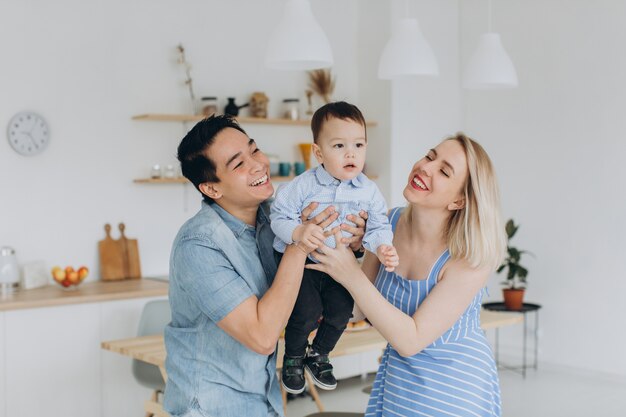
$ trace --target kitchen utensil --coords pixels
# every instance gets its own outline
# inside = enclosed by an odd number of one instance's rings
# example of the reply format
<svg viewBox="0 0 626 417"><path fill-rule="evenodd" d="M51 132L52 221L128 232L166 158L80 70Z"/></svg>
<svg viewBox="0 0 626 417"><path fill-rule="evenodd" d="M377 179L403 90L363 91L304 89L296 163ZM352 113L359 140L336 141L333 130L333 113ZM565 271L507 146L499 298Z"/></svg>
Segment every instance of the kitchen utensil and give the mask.
<svg viewBox="0 0 626 417"><path fill-rule="evenodd" d="M130 278L141 278L140 262L139 257L138 244L136 239L129 239L124 235L125 227L124 223L120 223L118 227L120 231L120 239L112 239L110 233L111 227L108 223L105 226L106 237L99 242L100 268L102 280L118 280Z"/></svg>
<svg viewBox="0 0 626 417"><path fill-rule="evenodd" d="M235 98L231 97L230 97L226 99L228 100L228 102L226 106L225 105L224 113L230 115L234 116L238 116L239 112L239 109L246 107L250 104L248 103L241 105L237 105L235 102Z"/></svg>

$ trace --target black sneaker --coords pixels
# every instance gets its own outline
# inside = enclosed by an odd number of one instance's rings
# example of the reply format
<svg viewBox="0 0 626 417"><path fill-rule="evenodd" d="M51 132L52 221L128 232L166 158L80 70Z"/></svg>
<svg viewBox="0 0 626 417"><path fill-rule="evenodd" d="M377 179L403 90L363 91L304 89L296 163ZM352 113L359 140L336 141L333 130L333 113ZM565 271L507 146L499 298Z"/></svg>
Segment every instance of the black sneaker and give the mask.
<svg viewBox="0 0 626 417"><path fill-rule="evenodd" d="M333 374L333 366L331 365L327 354L316 354L312 355L309 355L304 359L305 369L310 376L317 387L326 390L332 390L336 388L337 382Z"/></svg>
<svg viewBox="0 0 626 417"><path fill-rule="evenodd" d="M295 394L299 394L303 392L305 387L304 370L304 356L298 357L292 357L284 355L283 360L283 365L281 375L281 382L283 387L288 393Z"/></svg>

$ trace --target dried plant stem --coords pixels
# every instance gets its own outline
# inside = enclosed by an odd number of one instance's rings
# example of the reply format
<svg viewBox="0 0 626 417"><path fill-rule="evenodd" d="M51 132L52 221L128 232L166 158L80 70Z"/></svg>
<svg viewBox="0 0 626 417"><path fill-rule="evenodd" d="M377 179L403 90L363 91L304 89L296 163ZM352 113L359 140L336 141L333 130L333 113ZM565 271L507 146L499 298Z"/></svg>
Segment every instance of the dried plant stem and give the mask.
<svg viewBox="0 0 626 417"><path fill-rule="evenodd" d="M306 114L309 115L313 115L313 110L312 99L313 91L309 89L308 88L305 92L307 99L308 106L307 109Z"/></svg>
<svg viewBox="0 0 626 417"><path fill-rule="evenodd" d="M191 65L186 61L185 56L185 51L183 45L179 44L177 48L180 54L178 62L184 66L185 70L186 77L185 83L188 87L189 92L191 101L192 109L193 113L196 114L198 113L197 104L195 96L193 89L193 82L191 76Z"/></svg>

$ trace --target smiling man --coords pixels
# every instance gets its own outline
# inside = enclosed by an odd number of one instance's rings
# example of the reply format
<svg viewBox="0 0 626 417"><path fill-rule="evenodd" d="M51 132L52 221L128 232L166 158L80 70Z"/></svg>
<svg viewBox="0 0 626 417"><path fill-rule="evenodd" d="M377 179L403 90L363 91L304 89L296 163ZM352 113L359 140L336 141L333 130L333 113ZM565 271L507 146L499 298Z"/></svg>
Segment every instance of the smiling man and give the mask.
<svg viewBox="0 0 626 417"><path fill-rule="evenodd" d="M306 257L314 248L302 243L288 245L278 269L273 254L272 244L274 236L269 224L269 200L274 190L270 180L268 159L235 121L227 116L213 116L198 123L183 139L177 151L183 174L201 193L204 199L200 211L183 225L174 241L170 261L170 279L169 296L173 319L165 330L167 383L163 408L173 416L193 417L198 416L270 416L283 415L282 401L276 375L276 344L293 308L299 289ZM309 221L325 228L338 217L332 206ZM359 246L365 221L357 219L358 227L351 230L355 235L351 246ZM304 220L317 205L313 204L301 213Z"/></svg>

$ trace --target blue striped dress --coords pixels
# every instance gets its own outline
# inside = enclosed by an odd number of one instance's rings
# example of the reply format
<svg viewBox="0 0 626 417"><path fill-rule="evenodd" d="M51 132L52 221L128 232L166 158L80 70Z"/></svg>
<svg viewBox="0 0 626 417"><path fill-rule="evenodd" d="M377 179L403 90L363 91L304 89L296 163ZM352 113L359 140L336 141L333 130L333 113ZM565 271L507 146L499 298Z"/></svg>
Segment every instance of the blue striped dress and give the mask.
<svg viewBox="0 0 626 417"><path fill-rule="evenodd" d="M480 326L480 311L483 291L479 291L467 309L453 326L418 354L407 358L403 357L389 344L384 350L365 416L472 416L476 417L501 415L500 391L497 370L491 349ZM375 284L380 293L392 304L407 314L412 315L436 284L440 269L451 258L447 249L435 263L426 279L410 280L385 271L381 266ZM389 213L394 231L402 209L396 207Z"/></svg>

